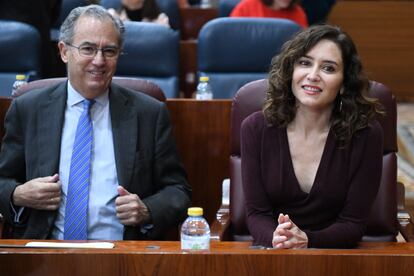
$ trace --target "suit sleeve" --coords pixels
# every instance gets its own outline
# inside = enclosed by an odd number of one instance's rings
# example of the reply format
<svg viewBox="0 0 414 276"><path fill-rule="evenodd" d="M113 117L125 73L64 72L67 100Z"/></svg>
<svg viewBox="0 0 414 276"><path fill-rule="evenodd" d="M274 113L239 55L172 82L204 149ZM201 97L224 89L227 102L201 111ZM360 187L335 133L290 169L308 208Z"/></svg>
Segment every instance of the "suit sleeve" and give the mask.
<svg viewBox="0 0 414 276"><path fill-rule="evenodd" d="M25 166L24 141L17 103L14 99L5 117L5 135L3 139L0 155L0 212L4 217L7 223L12 224L14 217L14 212L12 211L11 204L12 194L19 183L23 183L25 178Z"/></svg>
<svg viewBox="0 0 414 276"><path fill-rule="evenodd" d="M344 206L334 223L323 229L316 231L311 231L305 230L309 240L308 247L327 248L350 248L355 247L362 237L366 227L366 223L380 184L382 169L382 160L383 138L382 129L378 123L372 126L367 128L365 137L358 142L352 150L352 167L348 192Z"/></svg>
<svg viewBox="0 0 414 276"><path fill-rule="evenodd" d="M170 227L177 224L185 218L187 209L191 203L191 188L188 183L185 171L180 161L176 147L168 111L165 104L161 104L158 115L156 128L155 141L155 153L153 177L157 192L151 196L147 197L143 200L151 213L153 228L147 233L151 237L156 237Z"/></svg>
<svg viewBox="0 0 414 276"><path fill-rule="evenodd" d="M243 188L246 204L246 210L247 216L246 221L248 229L254 239L254 244L270 247L272 246L273 233L277 226L277 222L274 217L273 206L265 190L261 171L263 165L261 159L261 134L263 131L264 123L257 120L257 116L253 115L244 120L242 124L241 133L242 178ZM264 117L259 117L262 121Z"/></svg>

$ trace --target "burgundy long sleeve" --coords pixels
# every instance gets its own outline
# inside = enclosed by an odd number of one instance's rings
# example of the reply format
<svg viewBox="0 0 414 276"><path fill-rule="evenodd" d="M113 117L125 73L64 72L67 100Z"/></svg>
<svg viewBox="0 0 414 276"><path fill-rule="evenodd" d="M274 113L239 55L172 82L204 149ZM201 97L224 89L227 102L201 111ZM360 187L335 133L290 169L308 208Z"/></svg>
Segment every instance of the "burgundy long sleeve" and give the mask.
<svg viewBox="0 0 414 276"><path fill-rule="evenodd" d="M383 138L382 129L378 122L374 122L366 128L355 133L349 145L344 148L338 148L332 129L329 133L323 153L312 188L309 193L302 191L295 174L290 154L286 128L272 127L267 126L262 112L256 112L248 117L242 124L241 137L242 174L244 194L246 202L247 220L248 228L254 239L255 244L272 247L272 235L277 226L277 217L279 213L287 214L296 225L307 234L309 240L308 247L325 248L346 248L355 247L360 240L365 230L366 221L379 187L382 168L382 158Z"/></svg>

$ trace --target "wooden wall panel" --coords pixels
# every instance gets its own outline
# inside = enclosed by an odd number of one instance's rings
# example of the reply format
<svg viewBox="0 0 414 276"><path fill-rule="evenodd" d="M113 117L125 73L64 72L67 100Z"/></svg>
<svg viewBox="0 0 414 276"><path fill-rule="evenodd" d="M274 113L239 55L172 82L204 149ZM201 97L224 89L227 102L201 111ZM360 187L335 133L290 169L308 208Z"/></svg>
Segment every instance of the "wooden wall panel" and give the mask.
<svg viewBox="0 0 414 276"><path fill-rule="evenodd" d="M193 205L203 207L205 216L210 223L215 219L215 213L219 208L221 200L221 184L223 179L229 177L229 162L230 148L229 144L231 100L198 101L189 99L167 99L167 105L171 116L178 149L188 174L189 181L193 188L193 195L192 199Z"/></svg>
<svg viewBox="0 0 414 276"><path fill-rule="evenodd" d="M0 144L1 146L1 142L5 133L4 128L4 121L5 115L8 109L11 102L11 99L6 97L0 97Z"/></svg>
<svg viewBox="0 0 414 276"><path fill-rule="evenodd" d="M390 87L399 100L414 100L414 90L412 85L412 81L414 74L414 1L406 0L404 1L338 1L331 13L328 19L329 23L337 25L350 34L356 44L368 75L372 79L380 82Z"/></svg>
<svg viewBox="0 0 414 276"><path fill-rule="evenodd" d="M197 44L197 40L180 40L180 81L179 85L182 92L184 98L192 98L196 88L198 82L197 75Z"/></svg>

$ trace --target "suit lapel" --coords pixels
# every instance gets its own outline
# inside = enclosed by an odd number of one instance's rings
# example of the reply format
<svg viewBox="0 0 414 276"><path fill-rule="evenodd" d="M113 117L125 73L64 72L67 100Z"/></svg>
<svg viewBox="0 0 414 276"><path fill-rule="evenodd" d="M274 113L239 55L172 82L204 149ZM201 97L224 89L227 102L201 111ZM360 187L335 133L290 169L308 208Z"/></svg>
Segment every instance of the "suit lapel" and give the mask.
<svg viewBox="0 0 414 276"><path fill-rule="evenodd" d="M118 184L128 189L131 181L131 177L133 170L135 154L137 149L137 142L138 122L137 113L127 96L121 92L119 87L115 85L111 85L109 96L111 121L114 144L115 157L118 180Z"/></svg>
<svg viewBox="0 0 414 276"><path fill-rule="evenodd" d="M37 121L38 127L37 133L38 157L38 161L39 168L38 175L42 177L58 173L59 165L61 138L64 118L67 95L67 82L64 82L55 88L50 94L47 100L39 104L39 109Z"/></svg>
<svg viewBox="0 0 414 276"><path fill-rule="evenodd" d="M44 177L58 173L59 167L60 151L61 139L67 95L67 87L66 82L64 82L51 91L46 100L40 102L37 107L38 109L36 124L37 124L35 145L37 145L37 152L38 159L36 171L32 177ZM30 219L35 226L25 234L27 238L41 238L46 239L50 232L56 215L56 211L47 211L33 210Z"/></svg>

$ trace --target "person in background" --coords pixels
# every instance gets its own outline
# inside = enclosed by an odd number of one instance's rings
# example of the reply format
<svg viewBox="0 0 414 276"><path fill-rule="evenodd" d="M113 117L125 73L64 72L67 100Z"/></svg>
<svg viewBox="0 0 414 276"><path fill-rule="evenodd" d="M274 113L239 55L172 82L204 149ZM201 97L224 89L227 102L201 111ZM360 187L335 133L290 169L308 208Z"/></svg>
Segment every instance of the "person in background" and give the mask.
<svg viewBox="0 0 414 276"><path fill-rule="evenodd" d="M12 229L10 237L31 239L104 240L161 239L169 228L177 226L186 216L186 211L191 202L191 189L187 182L186 174L178 156L167 108L164 104L142 93L123 88L111 83L122 48L124 28L121 21L114 18L104 7L92 5L73 9L61 26L58 46L63 62L67 64L68 81L54 86L31 91L13 100L5 119L5 133L0 154L0 212Z"/></svg>
<svg viewBox="0 0 414 276"><path fill-rule="evenodd" d="M301 0L301 5L305 12L308 20L309 25L311 25L325 22L331 10L335 4L337 0Z"/></svg>
<svg viewBox="0 0 414 276"><path fill-rule="evenodd" d="M232 11L230 15L232 17L257 17L280 18L292 20L304 28L308 26L306 15L301 6L297 2L299 1L293 0L241 0Z"/></svg>
<svg viewBox="0 0 414 276"><path fill-rule="evenodd" d="M122 6L120 10L109 9L109 11L112 15L117 16L123 21L127 20L136 21L151 22L161 24L169 27L169 19L167 15L161 12L155 0L122 0Z"/></svg>
<svg viewBox="0 0 414 276"><path fill-rule="evenodd" d="M280 54L273 59L269 75L267 97L262 110L251 115L243 121L241 132L241 148L243 189L246 202L247 224L255 244L275 248L351 248L357 245L364 233L368 216L379 187L382 168L383 136L381 125L375 119L382 109L378 101L368 97L369 82L362 70L362 66L354 44L350 37L337 27L326 25L316 25L305 29L284 45Z"/></svg>
<svg viewBox="0 0 414 276"><path fill-rule="evenodd" d="M59 17L62 0L37 0L29 2L25 0L1 0L0 7L0 19L17 21L29 24L35 27L39 32L41 39L41 77L45 78L55 76L54 64L57 58L56 52L52 46L50 35L50 30L53 24Z"/></svg>

